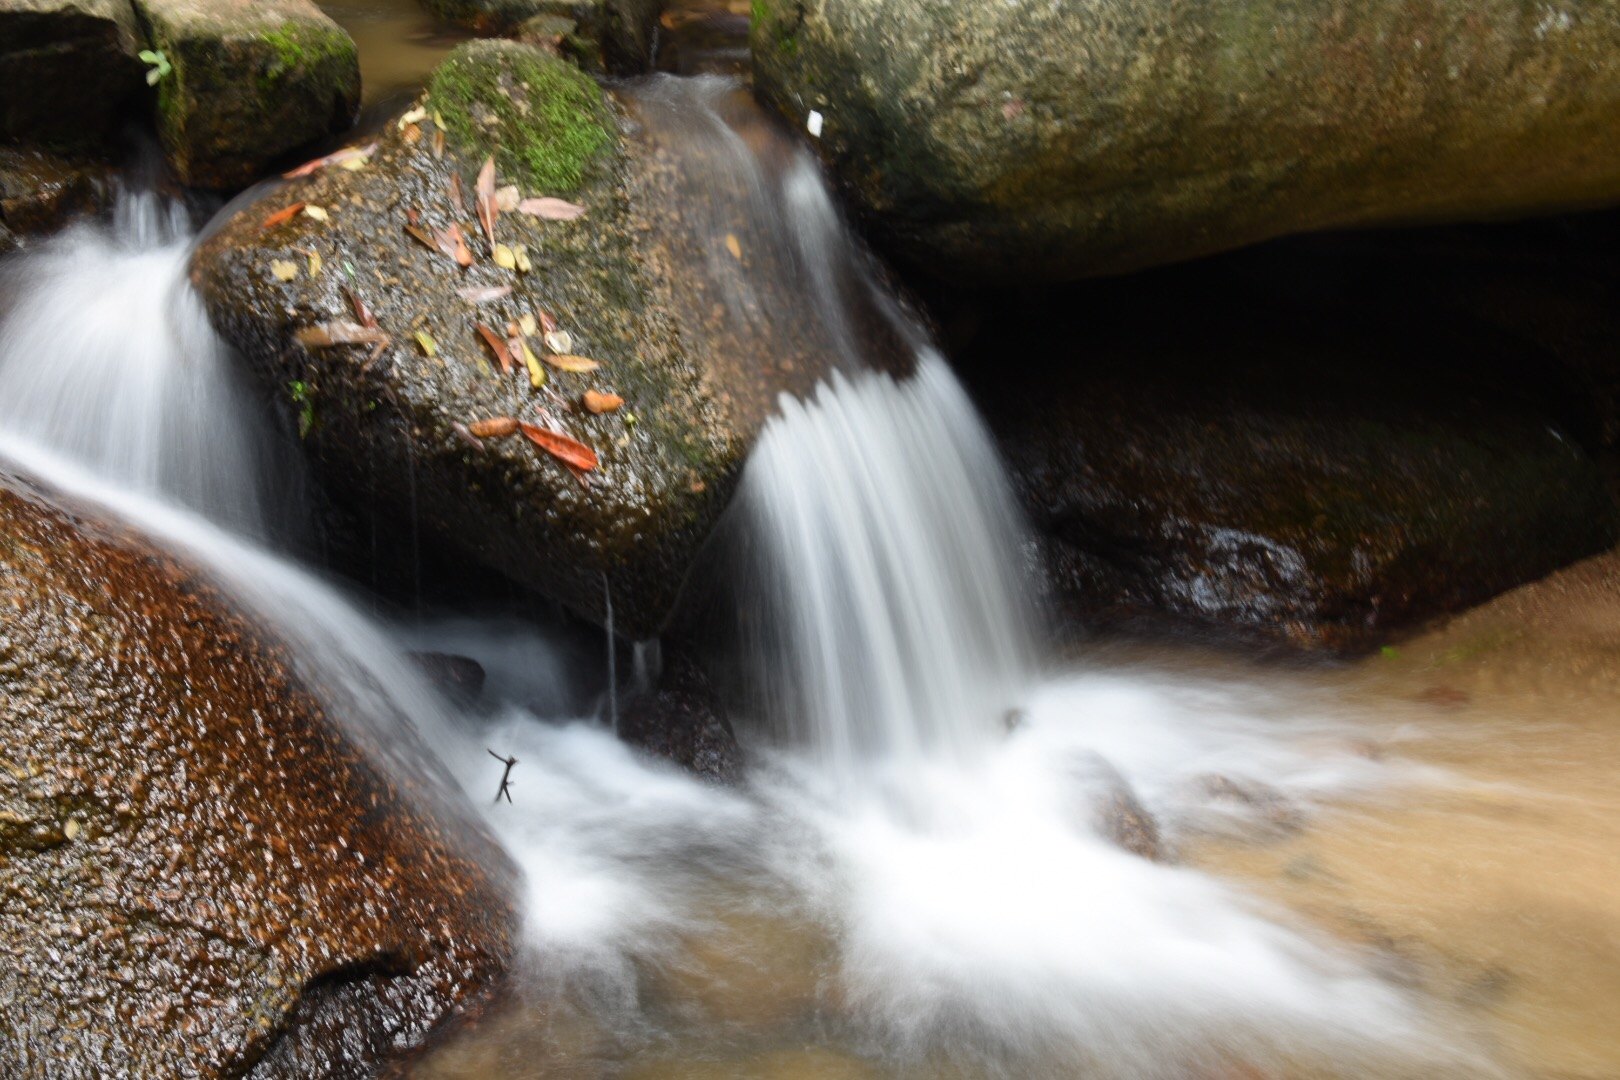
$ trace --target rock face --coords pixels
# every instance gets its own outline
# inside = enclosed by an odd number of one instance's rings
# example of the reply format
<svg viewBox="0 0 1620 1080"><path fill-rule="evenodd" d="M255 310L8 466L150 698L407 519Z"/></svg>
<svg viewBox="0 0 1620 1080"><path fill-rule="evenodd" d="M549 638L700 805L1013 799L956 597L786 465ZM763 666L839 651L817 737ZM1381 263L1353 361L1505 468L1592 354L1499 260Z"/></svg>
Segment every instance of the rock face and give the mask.
<svg viewBox="0 0 1620 1080"><path fill-rule="evenodd" d="M534 48L490 40L461 47L435 74L418 124L390 124L362 169L331 166L238 214L199 249L192 273L217 327L247 356L305 427L305 446L327 488L389 529L417 527L428 541L487 564L601 622L610 588L617 631L630 638L655 634L674 601L687 567L730 491L750 432L706 385L704 370L671 321L666 282L648 273L645 214L668 210L642 196L635 150L620 140L617 110L578 69ZM495 227L502 246L524 246L532 268L526 273L496 265L473 210L474 181L486 154L496 150L498 185L517 185L524 197L564 197L586 208L585 217L565 222L502 212ZM545 313L567 337L555 351L599 361L597 371L571 372L535 360L545 384L536 389L520 354L511 373L501 373L477 325L506 340L510 324ZM476 439L468 426L494 416L516 418L579 440L599 456L599 468L579 475L521 436ZM374 357L369 346L306 348L295 340L300 328L355 317L346 290L366 305L392 341ZM473 256L466 270L406 232L412 214L425 236L458 227ZM265 230L268 214L297 200L327 210L326 222L306 215ZM618 410L593 415L581 402L587 390L623 396ZM509 288L510 294L472 304L461 290ZM543 322L527 339L534 356L555 359L543 342ZM326 270L311 277L307 251L321 253ZM442 158L435 153L438 119L449 129ZM274 264L285 260L297 275L278 281Z"/></svg>
<svg viewBox="0 0 1620 1080"><path fill-rule="evenodd" d="M651 66L658 16L665 0L422 0L423 6L439 18L483 31L511 32L520 30L524 37L562 36L566 46L584 61L600 63L609 70L620 73L646 72Z"/></svg>
<svg viewBox="0 0 1620 1080"><path fill-rule="evenodd" d="M290 667L282 646L261 636L197 573L121 529L66 510L12 474L0 477L0 708L0 1073L23 1080L109 1076L312 1078L368 1075L447 1016L474 1002L503 968L515 933L506 863L482 834L426 813L427 801L364 760Z"/></svg>
<svg viewBox="0 0 1620 1080"><path fill-rule="evenodd" d="M1620 9L1610 4L1548 5L1535 0L1315 0L1297 5L1231 0L1125 0L1115 3L1008 3L1003 0L756 0L752 40L757 87L803 129L811 109L824 114L819 146L854 195L901 251L929 271L962 279L1063 279L1135 269L1311 229L1522 214L1620 199L1620 143L1610 136L1620 104Z"/></svg>
<svg viewBox="0 0 1620 1080"><path fill-rule="evenodd" d="M113 133L142 88L142 65L136 58L141 38L129 0L0 0L0 138L70 145L95 142Z"/></svg>
<svg viewBox="0 0 1620 1080"><path fill-rule="evenodd" d="M62 226L75 214L100 209L106 202L107 183L106 166L99 163L72 159L34 148L0 146L0 228L20 236L48 233Z"/></svg>
<svg viewBox="0 0 1620 1080"><path fill-rule="evenodd" d="M1613 544L1616 519L1597 467L1566 419L1548 373L1513 368L1494 332L1468 334L1448 322L1425 328L1401 312L1387 319L1354 303L1339 311L1323 299L1339 289L1332 278L1303 275L1294 298L1280 282L1300 265L1281 259L1258 271L1259 251L1208 266L1190 266L1000 310L970 361L972 379L1041 539L1058 609L1083 627L1187 631L1309 649L1361 651L1426 618L1461 608ZM1189 297L1174 319L1165 318L1163 296Z"/></svg>
<svg viewBox="0 0 1620 1080"><path fill-rule="evenodd" d="M163 52L173 70L158 82L158 131L163 146L181 181L194 186L228 188L246 185L270 163L299 147L350 127L361 99L357 49L347 34L308 0L134 0L153 49Z"/></svg>

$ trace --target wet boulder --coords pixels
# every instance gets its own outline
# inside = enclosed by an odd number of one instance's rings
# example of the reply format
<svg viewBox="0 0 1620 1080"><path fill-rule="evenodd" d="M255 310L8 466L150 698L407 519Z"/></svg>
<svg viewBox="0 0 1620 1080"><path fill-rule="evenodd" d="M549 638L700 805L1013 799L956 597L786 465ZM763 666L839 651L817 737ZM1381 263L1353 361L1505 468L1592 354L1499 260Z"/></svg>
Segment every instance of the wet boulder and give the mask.
<svg viewBox="0 0 1620 1080"><path fill-rule="evenodd" d="M1337 278L1314 259L1258 252L1011 302L990 317L964 362L1038 535L1057 609L1072 627L1196 635L1297 649L1357 652L1379 645L1398 631L1477 602L1613 544L1617 522L1600 470L1551 373L1490 328L1361 306L1358 289L1339 307ZM1173 318L1165 318L1165 296L1185 298Z"/></svg>
<svg viewBox="0 0 1620 1080"><path fill-rule="evenodd" d="M350 127L361 101L357 47L346 33L309 0L134 0L154 50L162 54L169 69L157 83L157 129L163 148L181 181L194 187L237 188L258 177L267 165L294 150Z"/></svg>
<svg viewBox="0 0 1620 1080"><path fill-rule="evenodd" d="M20 140L69 145L92 143L111 136L139 98L144 67L137 58L142 38L130 0L0 0L0 140Z"/></svg>
<svg viewBox="0 0 1620 1080"><path fill-rule="evenodd" d="M64 155L31 147L0 146L0 229L21 237L50 233L64 225L75 215L104 209L110 187L108 165L96 160Z"/></svg>
<svg viewBox="0 0 1620 1080"><path fill-rule="evenodd" d="M535 44L551 39L582 62L618 73L644 72L651 67L656 40L657 22L664 0L422 0L423 5L436 17L483 32L509 33Z"/></svg>
<svg viewBox="0 0 1620 1080"><path fill-rule="evenodd" d="M0 734L0 1075L59 1080L110 1076L308 1078L370 1075L451 1015L474 1008L504 969L515 932L509 865L482 831L441 810L430 788L362 751L285 644L255 624L197 570L122 526L47 493L9 470L0 473Z"/></svg>
<svg viewBox="0 0 1620 1080"><path fill-rule="evenodd" d="M725 502L758 422L717 391L712 350L694 350L677 325L672 279L654 241L658 218L675 214L641 146L624 136L622 109L578 69L536 48L501 40L462 45L434 74L422 105L387 125L370 151L327 165L240 211L199 247L192 273L215 323L283 402L326 489L384 531L417 530L426 543L495 569L603 623L631 639L654 635L672 607L688 567ZM487 155L494 155L496 188L508 188L489 244L475 208L477 179ZM335 344L321 327L371 320L380 328L358 345ZM513 209L513 198L563 200L584 213L546 203L539 216ZM530 424L538 444L511 423Z"/></svg>
<svg viewBox="0 0 1620 1080"><path fill-rule="evenodd" d="M1290 233L1337 227L1497 217L1613 202L1620 197L1620 144L1610 136L1620 104L1620 8L1608 4L1548 5L1536 0L1366 0L1280 4L1238 0L1028 4L983 0L757 0L751 37L757 85L801 129L819 131L818 146L896 249L929 272L960 279L1070 279L1162 264Z"/></svg>

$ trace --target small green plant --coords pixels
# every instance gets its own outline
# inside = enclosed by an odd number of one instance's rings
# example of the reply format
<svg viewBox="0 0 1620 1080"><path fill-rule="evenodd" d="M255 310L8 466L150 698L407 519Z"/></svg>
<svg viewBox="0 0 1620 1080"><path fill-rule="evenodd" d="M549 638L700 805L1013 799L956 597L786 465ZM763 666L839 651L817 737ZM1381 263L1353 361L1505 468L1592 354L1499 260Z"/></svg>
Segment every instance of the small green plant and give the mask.
<svg viewBox="0 0 1620 1080"><path fill-rule="evenodd" d="M146 76L146 81L149 86L154 86L172 72L172 65L162 50L142 50L137 54L140 60L150 66Z"/></svg>
<svg viewBox="0 0 1620 1080"><path fill-rule="evenodd" d="M313 394L308 384L298 379L287 384L292 402L300 406L298 417L298 428L300 439L305 438L314 425L314 405Z"/></svg>

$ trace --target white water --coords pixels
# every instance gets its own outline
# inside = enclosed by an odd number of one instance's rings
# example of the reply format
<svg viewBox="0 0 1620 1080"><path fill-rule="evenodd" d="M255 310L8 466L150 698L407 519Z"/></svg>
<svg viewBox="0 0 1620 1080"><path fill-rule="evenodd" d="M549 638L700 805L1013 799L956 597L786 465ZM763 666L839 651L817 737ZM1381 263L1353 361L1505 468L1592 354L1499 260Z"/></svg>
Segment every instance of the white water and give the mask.
<svg viewBox="0 0 1620 1080"><path fill-rule="evenodd" d="M1203 873L1129 855L1109 840L1097 808L1123 787L1133 789L1175 842L1202 829L1263 826L1260 809L1224 804L1199 783L1208 774L1261 782L1300 810L1414 779L1354 751L1355 722L1272 700L1253 684L1085 672L1045 681L1036 676L1016 520L976 418L943 364L926 357L909 383L863 374L841 379L770 426L745 479L745 518L755 524L778 632L770 636L785 742L758 755L751 782L735 791L710 787L631 753L595 723L555 724L508 700L489 716L456 716L400 658L400 644L326 583L235 534L276 507L254 476L253 438L231 449L233 435L258 428L253 402L234 392L183 278L183 248L169 233L142 238L127 218L121 235L83 229L15 268L23 289L0 340L0 378L36 405L0 404L0 455L75 497L100 504L211 570L226 589L290 643L357 737L404 768L421 768L424 754L450 770L526 873L530 966L556 994L583 994L600 1025L630 1046L679 1038L722 1054L733 1029L678 1000L658 1002L649 974L678 967L692 935L723 934L722 916L739 905L806 928L830 944L830 963L817 977L815 1037L904 1072L948 1060L971 1076L1211 1077L1242 1061L1286 1075L1485 1075L1489 1070L1436 1035L1449 1018L1373 972L1372 958L1325 940ZM455 642L491 668L491 686L523 686L544 661L511 652L509 628L461 623ZM485 746L519 757L511 805L488 805L499 771ZM130 361L119 341L140 342L137 385L112 394ZM1016 731L1004 733L1007 710L1022 710ZM81 429L90 415L106 428L92 438Z"/></svg>

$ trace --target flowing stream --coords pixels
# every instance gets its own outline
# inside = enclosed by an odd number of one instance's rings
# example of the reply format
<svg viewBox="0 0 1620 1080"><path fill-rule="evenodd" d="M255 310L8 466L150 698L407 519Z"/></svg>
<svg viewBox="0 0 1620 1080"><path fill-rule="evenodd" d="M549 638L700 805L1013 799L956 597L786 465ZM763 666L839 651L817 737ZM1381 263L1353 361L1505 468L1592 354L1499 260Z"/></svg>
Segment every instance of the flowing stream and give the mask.
<svg viewBox="0 0 1620 1080"><path fill-rule="evenodd" d="M843 356L818 389L778 403L749 464L732 520L751 552L729 568L755 606L739 640L758 715L738 717L753 762L744 784L711 786L629 750L597 717L578 716L547 631L461 613L454 622L392 627L362 614L359 599L290 560L277 538L298 529L293 465L185 283L186 223L151 194L125 194L111 226L83 226L7 266L13 297L0 328L0 456L76 498L98 503L198 562L296 651L371 751L447 777L446 803L484 818L526 873L526 947L514 993L487 1021L414 1062L417 1077L1476 1077L1516 1071L1489 1011L1445 992L1372 935L1348 933L1277 883L1315 870L1259 866L1283 842L1328 850L1351 829L1312 829L1433 793L1465 790L1452 771L1402 751L1415 729L1330 681L1197 665L1047 656L1017 514L988 439L953 374L864 266L814 168L797 157L758 180L768 207L735 228L781 231L784 273L838 271L817 315ZM492 677L483 707L452 707L403 660L405 648L435 644L479 658ZM856 307L876 294L891 337L912 351L909 376L874 370ZM500 770L485 753L492 745L520 759L510 804L487 804ZM706 159L723 163L739 144L723 122Z"/></svg>

